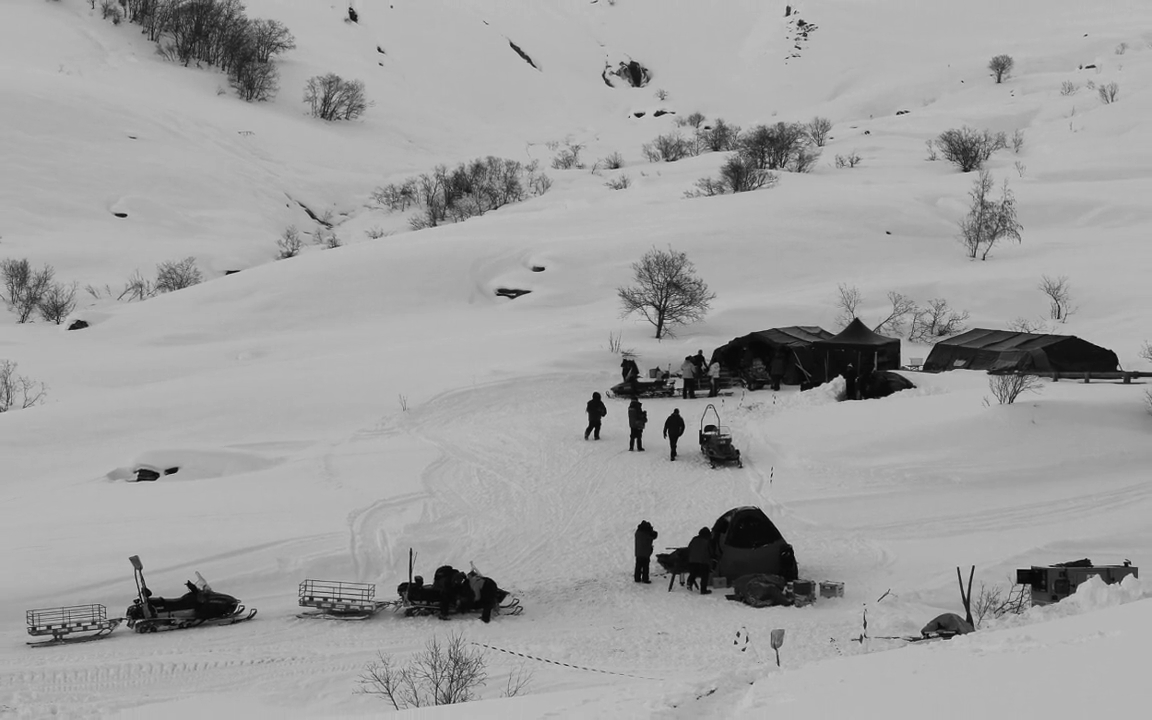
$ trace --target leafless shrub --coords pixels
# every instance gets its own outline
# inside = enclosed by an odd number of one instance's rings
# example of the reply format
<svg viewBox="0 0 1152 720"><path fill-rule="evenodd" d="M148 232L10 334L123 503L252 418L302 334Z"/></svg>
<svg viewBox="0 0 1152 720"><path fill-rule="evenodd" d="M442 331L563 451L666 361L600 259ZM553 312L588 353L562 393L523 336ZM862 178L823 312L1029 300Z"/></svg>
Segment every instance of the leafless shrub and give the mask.
<svg viewBox="0 0 1152 720"><path fill-rule="evenodd" d="M419 203L418 182L417 178L409 178L400 183L394 183L378 187L374 191L371 196L375 207L380 207L392 211L405 211L410 207Z"/></svg>
<svg viewBox="0 0 1152 720"><path fill-rule="evenodd" d="M46 265L39 270L33 270L28 260L6 259L0 263L0 274L3 278L3 300L16 315L18 323L27 323L52 287L55 270L52 266Z"/></svg>
<svg viewBox="0 0 1152 720"><path fill-rule="evenodd" d="M1013 58L1005 54L995 56L991 59L988 65L997 84L1000 83L1009 76L1014 66L1014 62Z"/></svg>
<svg viewBox="0 0 1152 720"><path fill-rule="evenodd" d="M516 697L523 693L529 686L534 674L523 662L510 672L506 681L505 688L502 692L502 697L509 698Z"/></svg>
<svg viewBox="0 0 1152 720"><path fill-rule="evenodd" d="M917 308L912 317L908 337L909 341L927 343L964 332L966 328L964 324L969 319L969 313L965 311L956 312L949 307L946 299L940 298L934 298L928 302L927 306Z"/></svg>
<svg viewBox="0 0 1152 720"><path fill-rule="evenodd" d="M688 197L700 197L751 191L767 187L774 187L778 182L779 178L777 174L757 166L753 160L741 153L728 159L721 168L719 178L714 179L709 177L702 178L696 182L695 189L684 194Z"/></svg>
<svg viewBox="0 0 1152 720"><path fill-rule="evenodd" d="M98 300L102 298L111 298L113 293L111 287L107 284L102 288L95 287L91 283L85 286L84 290L95 299Z"/></svg>
<svg viewBox="0 0 1152 720"><path fill-rule="evenodd" d="M841 155L837 154L835 157L835 166L840 169L847 168L855 168L861 161L860 156L853 150L849 155Z"/></svg>
<svg viewBox="0 0 1152 720"><path fill-rule="evenodd" d="M771 126L761 125L752 128L742 135L740 146L740 153L754 162L761 169L782 169L803 172L810 168L817 155L809 149L810 142L805 127L798 123L787 123L779 122Z"/></svg>
<svg viewBox="0 0 1152 720"><path fill-rule="evenodd" d="M1100 101L1105 104L1110 104L1118 100L1119 85L1115 81L1098 86L1097 90Z"/></svg>
<svg viewBox="0 0 1152 720"><path fill-rule="evenodd" d="M374 226L365 231L366 236L370 239L373 240L379 239L389 234L379 226Z"/></svg>
<svg viewBox="0 0 1152 720"><path fill-rule="evenodd" d="M705 131L703 137L706 147L715 152L728 151L738 149L742 130L739 126L731 125L722 119L717 119L710 128Z"/></svg>
<svg viewBox="0 0 1152 720"><path fill-rule="evenodd" d="M833 124L829 119L820 117L814 117L805 127L807 135L814 144L818 147L824 147Z"/></svg>
<svg viewBox="0 0 1152 720"><path fill-rule="evenodd" d="M75 310L77 284L65 285L58 283L51 283L43 295L37 307L42 318L46 321L59 325Z"/></svg>
<svg viewBox="0 0 1152 720"><path fill-rule="evenodd" d="M329 249L333 249L341 247L343 244L337 234L333 231L327 231L323 238L324 245Z"/></svg>
<svg viewBox="0 0 1152 720"><path fill-rule="evenodd" d="M1127 50L1129 46L1127 42L1121 42L1115 47L1114 51L1116 55L1124 55Z"/></svg>
<svg viewBox="0 0 1152 720"><path fill-rule="evenodd" d="M303 244L298 229L293 225L287 227L277 241L277 245L279 252L279 259L285 259L297 256L300 252Z"/></svg>
<svg viewBox="0 0 1152 720"><path fill-rule="evenodd" d="M399 665L388 655L380 653L377 660L368 664L360 678L361 692L389 701L396 710L463 703L474 700L479 689L485 685L488 677L484 652L469 647L462 634L452 634L442 643L436 636L428 640L423 651L417 654L405 665Z"/></svg>
<svg viewBox="0 0 1152 720"><path fill-rule="evenodd" d="M618 152L613 152L598 162L606 168L612 170L619 169L624 166L624 161L622 155Z"/></svg>
<svg viewBox="0 0 1152 720"><path fill-rule="evenodd" d="M873 331L879 334L900 335L909 317L914 315L918 307L911 298L896 291L890 291L886 294L890 304L887 314L879 323L874 326Z"/></svg>
<svg viewBox="0 0 1152 720"><path fill-rule="evenodd" d="M1023 129L1016 129L1011 137L1011 146L1015 154L1019 154L1023 148L1025 140Z"/></svg>
<svg viewBox="0 0 1152 720"><path fill-rule="evenodd" d="M987 130L979 131L965 126L959 129L949 129L940 134L935 140L935 144L945 159L959 167L962 172L970 172L981 168L994 152L1007 147L1007 137L1003 132L994 134Z"/></svg>
<svg viewBox="0 0 1152 720"><path fill-rule="evenodd" d="M137 300L144 300L151 297L156 294L156 289L151 281L143 277L139 270L135 270L129 277L125 284L125 288L117 298L117 300L127 299L128 301Z"/></svg>
<svg viewBox="0 0 1152 720"><path fill-rule="evenodd" d="M178 261L166 261L157 265L157 275L154 288L157 293L171 292L187 288L202 282L202 274L197 265L194 257L188 257Z"/></svg>
<svg viewBox="0 0 1152 720"><path fill-rule="evenodd" d="M990 197L993 185L991 174L985 170L981 170L970 191L971 202L968 215L959 222L960 239L967 251L969 257L974 259L979 255L981 260L985 260L996 243L1004 239L1010 239L1022 242L1020 231L1024 228L1017 220L1016 202L1005 178L1003 185L1000 200L995 200Z"/></svg>
<svg viewBox="0 0 1152 720"><path fill-rule="evenodd" d="M933 161L939 160L934 140L930 139L925 141L927 152L926 160Z"/></svg>
<svg viewBox="0 0 1152 720"><path fill-rule="evenodd" d="M631 183L630 177L626 174L622 174L605 182L605 186L613 190L621 190L630 187Z"/></svg>
<svg viewBox="0 0 1152 720"><path fill-rule="evenodd" d="M1026 171L1026 165L1018 160L1014 162L1014 167L1018 173L1019 178L1023 178Z"/></svg>
<svg viewBox="0 0 1152 720"><path fill-rule="evenodd" d="M47 388L42 382L35 381L17 373L17 363L7 360L0 360L0 414L14 409L26 409L43 402L46 396Z"/></svg>
<svg viewBox="0 0 1152 720"><path fill-rule="evenodd" d="M674 337L673 328L702 320L716 296L696 274L694 265L683 252L665 251L654 248L632 265L634 286L617 288L618 296L622 304L624 317L636 311L656 328L655 338Z"/></svg>
<svg viewBox="0 0 1152 720"><path fill-rule="evenodd" d="M1052 328L1045 319L1030 319L1020 316L1009 321L1005 326L1009 331L1035 334L1049 334Z"/></svg>
<svg viewBox="0 0 1152 720"><path fill-rule="evenodd" d="M1044 275L1038 287L1048 298L1050 302L1050 318L1063 324L1077 310L1071 305L1072 301L1069 278L1063 275L1056 278Z"/></svg>
<svg viewBox="0 0 1152 720"><path fill-rule="evenodd" d="M997 618L1010 614L1021 614L1031 607L1030 586L1026 585L1014 585L1005 591L999 586L986 587L983 582L976 597L972 602L970 608L974 622L975 628L979 629L985 618Z"/></svg>
<svg viewBox="0 0 1152 720"><path fill-rule="evenodd" d="M1146 341L1141 348L1139 352L1140 357L1147 361L1152 362L1152 342L1148 342Z"/></svg>
<svg viewBox="0 0 1152 720"><path fill-rule="evenodd" d="M363 82L358 80L346 80L332 72L322 76L314 76L307 81L304 92L304 102L309 103L312 116L328 121L351 120L358 118L368 108L368 102L364 94L365 87Z"/></svg>
<svg viewBox="0 0 1152 720"><path fill-rule="evenodd" d="M835 307L840 311L837 317L838 326L843 329L858 316L859 308L862 303L862 296L858 288L841 283L837 287L838 295L835 302Z"/></svg>
<svg viewBox="0 0 1152 720"><path fill-rule="evenodd" d="M691 155L693 144L677 132L656 136L652 142L643 144L641 153L650 162L674 162Z"/></svg>
<svg viewBox="0 0 1152 720"><path fill-rule="evenodd" d="M1074 94L1078 91L1079 87L1077 84L1071 81L1063 81L1061 85L1061 96L1069 96Z"/></svg>
<svg viewBox="0 0 1152 720"><path fill-rule="evenodd" d="M675 121L675 125L679 127L691 127L694 129L699 130L706 121L706 117L701 112L694 112L686 116L678 117Z"/></svg>
<svg viewBox="0 0 1152 720"><path fill-rule="evenodd" d="M1000 404L1013 404L1020 395L1025 392L1040 392L1042 388L1042 381L1037 375L1011 373L1011 374L989 375L989 388Z"/></svg>
<svg viewBox="0 0 1152 720"><path fill-rule="evenodd" d="M609 332L609 342L608 346L611 354L617 354L620 352L622 339L622 331L618 331L615 333Z"/></svg>
<svg viewBox="0 0 1152 720"><path fill-rule="evenodd" d="M551 165L553 169L563 170L570 169L583 169L585 166L580 162L579 157L580 152L584 149L585 145L568 142L565 147L560 149L558 153L552 160Z"/></svg>
<svg viewBox="0 0 1152 720"><path fill-rule="evenodd" d="M271 61L262 62L253 60L235 65L229 72L229 80L232 87L240 98L248 102L259 102L268 101L274 98L279 89L279 73L275 63Z"/></svg>
<svg viewBox="0 0 1152 720"><path fill-rule="evenodd" d="M101 0L100 7L102 19L110 20L117 25L123 20L123 13L115 0Z"/></svg>

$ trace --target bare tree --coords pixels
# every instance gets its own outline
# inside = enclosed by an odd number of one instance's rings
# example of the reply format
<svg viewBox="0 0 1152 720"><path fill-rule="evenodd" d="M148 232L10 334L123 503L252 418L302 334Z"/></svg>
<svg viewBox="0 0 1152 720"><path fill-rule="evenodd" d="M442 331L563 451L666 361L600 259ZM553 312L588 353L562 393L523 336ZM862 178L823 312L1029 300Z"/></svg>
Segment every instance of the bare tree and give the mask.
<svg viewBox="0 0 1152 720"><path fill-rule="evenodd" d="M716 296L695 273L695 267L685 253L654 248L632 265L634 285L617 289L624 311L622 317L637 311L656 328L655 338L674 337L674 328L703 320Z"/></svg>
<svg viewBox="0 0 1152 720"><path fill-rule="evenodd" d="M928 302L927 307L917 308L912 318L908 338L912 342L934 342L940 338L948 337L962 332L966 329L964 325L970 314L966 311L957 312L952 310L944 298L934 298Z"/></svg>
<svg viewBox="0 0 1152 720"><path fill-rule="evenodd" d="M247 30L256 56L255 59L260 62L269 62L274 56L296 48L294 36L283 23L275 20L263 19L252 20Z"/></svg>
<svg viewBox="0 0 1152 720"><path fill-rule="evenodd" d="M1042 388L1042 381L1037 375L1009 373L1011 374L1003 374L989 375L989 387L999 404L1013 404L1020 395L1025 392L1040 392Z"/></svg>
<svg viewBox="0 0 1152 720"><path fill-rule="evenodd" d="M959 129L949 129L940 134L935 140L935 144L944 158L956 165L963 172L968 172L982 168L985 162L998 150L1005 149L1008 145L1008 138L1004 132L994 134L987 130L979 131L965 126Z"/></svg>
<svg viewBox="0 0 1152 720"><path fill-rule="evenodd" d="M1003 239L1011 239L1022 242L1020 231L1024 228L1017 220L1016 201L1008 186L1008 180L1004 180L1000 200L990 199L993 183L991 174L985 170L981 170L970 191L971 203L968 215L959 222L960 238L968 253L969 257L974 259L978 256L984 261L996 243Z"/></svg>
<svg viewBox="0 0 1152 720"><path fill-rule="evenodd" d="M250 102L255 101L259 102L272 100L279 89L279 73L274 62L268 61L264 62L256 61L251 61L234 66L229 73L230 84L241 99Z"/></svg>
<svg viewBox="0 0 1152 720"><path fill-rule="evenodd" d="M818 147L824 147L833 124L829 119L816 116L806 126L806 132L811 141Z"/></svg>
<svg viewBox="0 0 1152 720"><path fill-rule="evenodd" d="M1098 95L1101 102L1105 104L1111 104L1118 100L1118 96L1119 88L1118 84L1114 82L1102 84L1097 88Z"/></svg>
<svg viewBox="0 0 1152 720"><path fill-rule="evenodd" d="M1075 313L1076 309L1071 306L1072 301L1069 280L1067 276L1051 277L1043 274L1039 289L1050 299L1050 318L1062 323L1067 321L1068 317Z"/></svg>
<svg viewBox="0 0 1152 720"><path fill-rule="evenodd" d="M364 94L364 82L357 80L345 80L333 72L322 76L314 76L307 81L304 94L304 102L309 102L312 116L328 121L351 120L360 116L369 106Z"/></svg>
<svg viewBox="0 0 1152 720"><path fill-rule="evenodd" d="M1012 585L1006 592L998 586L987 587L982 583L977 597L972 601L971 608L974 620L974 627L979 629L985 618L998 618L1010 614L1021 614L1031 607L1030 586L1022 584Z"/></svg>
<svg viewBox="0 0 1152 720"><path fill-rule="evenodd" d="M1051 329L1046 320L1042 319L1033 320L1020 316L1008 322L1006 326L1009 331L1036 334L1045 334L1049 333Z"/></svg>
<svg viewBox="0 0 1152 720"><path fill-rule="evenodd" d="M50 287L46 290L38 305L38 309L43 319L59 325L75 310L77 284L65 285L58 283L52 283Z"/></svg>
<svg viewBox="0 0 1152 720"><path fill-rule="evenodd" d="M139 270L135 270L129 277L122 292L116 299L121 300L127 298L128 301L137 300L143 300L155 295L156 289L151 281L143 277Z"/></svg>
<svg viewBox="0 0 1152 720"><path fill-rule="evenodd" d="M992 72L997 84L999 84L1009 76L1014 66L1014 62L1013 58L1005 54L994 56L989 62L988 67Z"/></svg>
<svg viewBox="0 0 1152 720"><path fill-rule="evenodd" d="M852 322L859 315L859 307L862 302L862 296L858 288L841 283L837 287L838 296L834 305L840 312L837 318L838 327L843 328Z"/></svg>
<svg viewBox="0 0 1152 720"><path fill-rule="evenodd" d="M195 257L188 257L179 261L167 261L157 266L157 278L154 286L155 292L171 292L193 286L202 282L202 274L196 265Z"/></svg>
<svg viewBox="0 0 1152 720"><path fill-rule="evenodd" d="M26 409L43 402L48 388L42 383L30 379L17 373L17 364L8 360L0 360L0 413L6 412L13 409Z"/></svg>
<svg viewBox="0 0 1152 720"><path fill-rule="evenodd" d="M451 634L443 644L436 636L428 640L423 651L415 655L407 665L398 665L387 655L380 653L377 660L367 665L360 678L361 692L389 701L397 711L409 708L456 704L474 700L477 692L487 681L486 661L483 651L469 647L462 634ZM525 687L510 680L509 688L518 692Z"/></svg>
<svg viewBox="0 0 1152 720"><path fill-rule="evenodd" d="M298 229L293 225L286 228L280 237L277 241L277 245L279 252L278 259L286 259L296 256L300 253L303 244Z"/></svg>
<svg viewBox="0 0 1152 720"><path fill-rule="evenodd" d="M674 162L692 155L693 149L693 143L685 138L678 132L658 136L650 143L643 144L641 153L650 162Z"/></svg>
<svg viewBox="0 0 1152 720"><path fill-rule="evenodd" d="M710 150L717 152L734 150L738 148L742 131L739 126L731 125L721 118L715 121L710 129L705 132L705 142Z"/></svg>
<svg viewBox="0 0 1152 720"><path fill-rule="evenodd" d="M907 318L915 313L917 309L915 302L907 296L895 291L888 291L887 296L890 303L888 314L872 330L881 335L886 332L895 335L900 335Z"/></svg>

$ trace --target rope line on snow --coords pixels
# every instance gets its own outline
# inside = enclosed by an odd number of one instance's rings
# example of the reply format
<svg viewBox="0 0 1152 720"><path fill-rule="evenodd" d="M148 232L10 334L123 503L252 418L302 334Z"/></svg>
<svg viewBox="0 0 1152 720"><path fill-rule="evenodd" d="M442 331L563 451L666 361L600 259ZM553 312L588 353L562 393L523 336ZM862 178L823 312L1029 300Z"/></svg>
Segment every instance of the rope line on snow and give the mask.
<svg viewBox="0 0 1152 720"><path fill-rule="evenodd" d="M592 672L627 677L632 678L658 681L660 679L617 672L566 663L514 651L482 643L470 642L470 644L482 647L512 655L545 663Z"/></svg>

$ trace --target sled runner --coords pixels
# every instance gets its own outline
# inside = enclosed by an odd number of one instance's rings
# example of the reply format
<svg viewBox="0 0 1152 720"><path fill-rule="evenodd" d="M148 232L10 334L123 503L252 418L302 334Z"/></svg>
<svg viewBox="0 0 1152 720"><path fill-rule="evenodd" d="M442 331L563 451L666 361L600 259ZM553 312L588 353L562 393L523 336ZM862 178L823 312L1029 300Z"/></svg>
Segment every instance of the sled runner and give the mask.
<svg viewBox="0 0 1152 720"><path fill-rule="evenodd" d="M188 592L179 598L169 598L155 597L146 585L142 570L142 564L138 556L131 556L130 561L134 568L134 575L138 590L138 596L126 611L127 625L138 633L182 629L204 625L229 625L252 619L257 613L256 609L247 610L235 597L213 591L200 574L196 572L197 582L185 582Z"/></svg>
<svg viewBox="0 0 1152 720"><path fill-rule="evenodd" d="M300 583L298 591L298 604L302 607L314 607L315 611L297 614L299 618L312 619L316 618L346 620L361 620L370 618L383 608L393 603L375 600L375 584L365 583L306 580Z"/></svg>
<svg viewBox="0 0 1152 720"><path fill-rule="evenodd" d="M107 636L116 629L122 620L118 618L108 619L106 608L103 604L84 605L30 610L26 612L27 632L34 637L52 635L51 639L26 643L33 647L44 647L54 645L84 642L101 639Z"/></svg>
<svg viewBox="0 0 1152 720"><path fill-rule="evenodd" d="M699 439L702 452L714 469L719 464L734 462L738 467L742 467L740 451L733 446L732 437L727 427L721 425L717 410L714 405L709 404L701 417ZM714 418L714 423L709 421Z"/></svg>

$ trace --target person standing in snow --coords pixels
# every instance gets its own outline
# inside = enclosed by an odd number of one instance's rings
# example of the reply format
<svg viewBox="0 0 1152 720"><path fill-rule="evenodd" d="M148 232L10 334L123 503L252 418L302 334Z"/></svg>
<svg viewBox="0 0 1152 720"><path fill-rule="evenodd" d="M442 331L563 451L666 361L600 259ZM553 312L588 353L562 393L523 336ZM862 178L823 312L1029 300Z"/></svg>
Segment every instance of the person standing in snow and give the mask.
<svg viewBox="0 0 1152 720"><path fill-rule="evenodd" d="M847 367L843 374L845 381L845 400L857 400L857 374L854 365L850 363Z"/></svg>
<svg viewBox="0 0 1152 720"><path fill-rule="evenodd" d="M642 520L635 532L635 559L634 582L649 584L650 559L653 552L653 541L658 537L658 533L647 520Z"/></svg>
<svg viewBox="0 0 1152 720"><path fill-rule="evenodd" d="M690 356L686 356L684 361L681 366L682 388L682 399L686 400L690 398L695 399L695 389L696 367Z"/></svg>
<svg viewBox="0 0 1152 720"><path fill-rule="evenodd" d="M771 381L771 386L773 391L779 391L780 387L786 368L785 350L781 347L776 350L769 363L769 374Z"/></svg>
<svg viewBox="0 0 1152 720"><path fill-rule="evenodd" d="M588 425L584 434L584 439L588 440L591 433L596 441L600 439L601 424L602 418L606 416L606 408L601 399L600 393L594 392L591 399L586 405L586 411L588 418Z"/></svg>
<svg viewBox="0 0 1152 720"><path fill-rule="evenodd" d="M697 579L700 583L700 594L704 595L712 593L708 587L711 561L710 545L711 541L711 533L707 527L703 527L696 536L690 542L688 546L688 563L689 573L687 584L689 589L693 588Z"/></svg>
<svg viewBox="0 0 1152 720"><path fill-rule="evenodd" d="M644 451L642 443L642 434L647 421L647 413L643 409L639 400L633 399L630 404L628 410L628 414L630 430L629 451Z"/></svg>
<svg viewBox="0 0 1152 720"><path fill-rule="evenodd" d="M720 383L721 369L720 363L716 361L709 366L707 372L710 383L709 397L717 397L718 395Z"/></svg>
<svg viewBox="0 0 1152 720"><path fill-rule="evenodd" d="M680 415L678 409L674 409L664 424L663 433L664 438L668 439L670 446L670 460L675 461L677 454L677 444L678 440L683 434L685 430L685 423L683 419Z"/></svg>
<svg viewBox="0 0 1152 720"><path fill-rule="evenodd" d="M695 377L702 378L707 374L708 363L701 348L696 354L690 358L696 369Z"/></svg>

